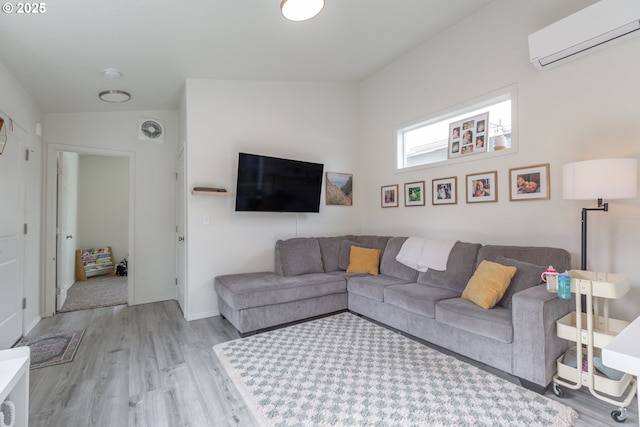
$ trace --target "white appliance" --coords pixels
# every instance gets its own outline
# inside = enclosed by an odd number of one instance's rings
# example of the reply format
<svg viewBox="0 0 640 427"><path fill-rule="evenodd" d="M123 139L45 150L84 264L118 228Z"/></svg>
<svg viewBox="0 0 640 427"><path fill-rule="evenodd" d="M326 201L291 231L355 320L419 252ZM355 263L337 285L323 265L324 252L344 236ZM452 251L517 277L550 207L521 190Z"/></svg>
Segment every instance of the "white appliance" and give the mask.
<svg viewBox="0 0 640 427"><path fill-rule="evenodd" d="M539 70L546 70L582 56L589 54L618 42L640 35L640 0L601 0L528 36L530 59L531 63Z"/></svg>

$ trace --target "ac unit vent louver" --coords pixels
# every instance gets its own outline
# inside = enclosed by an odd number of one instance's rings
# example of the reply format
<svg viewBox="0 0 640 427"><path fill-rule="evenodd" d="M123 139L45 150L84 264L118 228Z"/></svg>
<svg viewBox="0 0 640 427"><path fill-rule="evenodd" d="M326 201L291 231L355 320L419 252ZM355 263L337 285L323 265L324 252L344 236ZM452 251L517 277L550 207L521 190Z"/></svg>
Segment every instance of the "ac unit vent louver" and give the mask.
<svg viewBox="0 0 640 427"><path fill-rule="evenodd" d="M539 70L546 70L597 51L618 42L640 35L640 0L602 0L594 4L554 23L530 35L528 39L529 45L530 61Z"/></svg>

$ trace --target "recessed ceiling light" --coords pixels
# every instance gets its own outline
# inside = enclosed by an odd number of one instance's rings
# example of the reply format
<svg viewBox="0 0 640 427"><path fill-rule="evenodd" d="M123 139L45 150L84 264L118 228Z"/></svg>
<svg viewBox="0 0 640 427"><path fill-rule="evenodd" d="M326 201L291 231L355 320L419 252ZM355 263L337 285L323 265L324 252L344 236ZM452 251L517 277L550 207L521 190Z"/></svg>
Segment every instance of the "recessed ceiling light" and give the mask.
<svg viewBox="0 0 640 427"><path fill-rule="evenodd" d="M120 90L107 90L99 93L99 98L103 101L113 103L120 103L125 102L131 99L131 95L128 92Z"/></svg>
<svg viewBox="0 0 640 427"><path fill-rule="evenodd" d="M321 12L324 6L325 2L324 0L282 0L280 7L282 15L286 18L292 21L304 21L313 18Z"/></svg>

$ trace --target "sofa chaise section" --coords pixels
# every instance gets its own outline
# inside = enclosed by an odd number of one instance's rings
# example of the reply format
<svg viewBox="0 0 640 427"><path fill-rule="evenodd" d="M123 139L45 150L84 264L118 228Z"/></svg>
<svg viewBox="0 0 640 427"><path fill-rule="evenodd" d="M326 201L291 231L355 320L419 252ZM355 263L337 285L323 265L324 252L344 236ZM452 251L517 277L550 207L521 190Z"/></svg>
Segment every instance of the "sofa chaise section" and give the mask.
<svg viewBox="0 0 640 427"><path fill-rule="evenodd" d="M364 236L344 235L345 236L310 238L295 238L277 241L275 246L274 271L225 275L215 277L214 288L218 296L218 305L221 315L231 322L241 334L245 335L276 326L346 310L348 309L346 269L349 263L350 248L355 245L385 251L389 237L382 236Z"/></svg>
<svg viewBox="0 0 640 427"><path fill-rule="evenodd" d="M312 273L299 276L283 276L270 272L225 275L216 277L214 286L218 296L219 311L243 335L263 329L320 315L347 310L346 278L322 273Z"/></svg>

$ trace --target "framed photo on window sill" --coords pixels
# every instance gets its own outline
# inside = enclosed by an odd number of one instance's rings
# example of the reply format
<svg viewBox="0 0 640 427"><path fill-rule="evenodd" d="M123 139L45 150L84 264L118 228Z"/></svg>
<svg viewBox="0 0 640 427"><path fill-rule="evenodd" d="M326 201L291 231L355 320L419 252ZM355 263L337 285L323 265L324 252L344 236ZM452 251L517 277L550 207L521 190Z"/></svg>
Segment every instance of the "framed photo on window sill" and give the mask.
<svg viewBox="0 0 640 427"><path fill-rule="evenodd" d="M449 134L448 155L449 159L486 152L489 139L488 131L489 127L489 113L487 112L450 123L449 128Z"/></svg>

